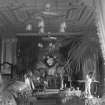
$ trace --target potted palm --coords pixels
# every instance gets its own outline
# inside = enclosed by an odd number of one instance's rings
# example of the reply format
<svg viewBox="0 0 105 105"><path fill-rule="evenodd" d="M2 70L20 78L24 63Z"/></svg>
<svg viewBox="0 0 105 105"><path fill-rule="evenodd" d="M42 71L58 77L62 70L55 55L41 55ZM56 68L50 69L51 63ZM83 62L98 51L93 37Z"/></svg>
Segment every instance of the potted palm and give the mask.
<svg viewBox="0 0 105 105"><path fill-rule="evenodd" d="M103 61L100 45L98 35L96 33L92 33L92 34L89 33L85 35L80 34L82 35L72 35L69 37L65 38L62 42L62 43L63 48L66 48L67 54L65 66L65 69L69 75L70 76L72 76L73 72L74 74L78 74L78 72L82 72L83 76L81 79L85 79L86 74L91 71L94 72L95 76L95 78L99 80L100 81L104 80L101 77L103 76L100 76L102 73L99 75L96 75L100 73L100 68L101 70L103 65ZM100 58L102 62L100 65Z"/></svg>

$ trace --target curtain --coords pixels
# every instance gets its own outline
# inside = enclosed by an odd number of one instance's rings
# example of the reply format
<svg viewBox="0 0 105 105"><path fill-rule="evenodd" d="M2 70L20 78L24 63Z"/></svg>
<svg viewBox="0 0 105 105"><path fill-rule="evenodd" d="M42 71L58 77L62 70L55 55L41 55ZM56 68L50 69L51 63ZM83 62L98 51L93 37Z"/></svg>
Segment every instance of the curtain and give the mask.
<svg viewBox="0 0 105 105"><path fill-rule="evenodd" d="M1 72L7 74L5 73L10 73L11 71L11 66L9 66L12 64L13 65L17 64L16 63L16 46L17 40L14 38L2 38L2 48L1 59L1 63L4 64L5 62L9 63L4 65L1 66ZM10 64L10 65L7 65L9 64Z"/></svg>
<svg viewBox="0 0 105 105"><path fill-rule="evenodd" d="M105 61L105 0L95 0L96 7L96 11L97 15L96 18L96 23L98 31L97 30L98 34L100 41L103 55Z"/></svg>
<svg viewBox="0 0 105 105"><path fill-rule="evenodd" d="M96 19L97 31L99 38L102 51L102 54L104 59L104 63L105 65L105 0L95 0L96 13L97 14L96 17ZM103 88L103 92L101 93L104 93L105 91L105 70L104 71L104 72L102 76L103 76L103 78L102 82L103 80L102 84ZM105 67L104 65L104 69L105 69Z"/></svg>
<svg viewBox="0 0 105 105"><path fill-rule="evenodd" d="M84 61L83 65L82 69L83 67L83 72L84 76L83 74L83 79L86 80L86 76L89 72L93 72L96 80L97 76L96 78L96 62L97 62L95 58L88 58Z"/></svg>

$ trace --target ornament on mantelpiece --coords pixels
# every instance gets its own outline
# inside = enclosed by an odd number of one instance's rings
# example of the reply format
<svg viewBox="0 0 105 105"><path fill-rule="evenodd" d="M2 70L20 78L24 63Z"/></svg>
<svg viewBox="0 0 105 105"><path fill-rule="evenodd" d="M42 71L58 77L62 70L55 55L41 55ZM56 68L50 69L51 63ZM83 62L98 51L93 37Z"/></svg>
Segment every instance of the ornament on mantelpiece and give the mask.
<svg viewBox="0 0 105 105"><path fill-rule="evenodd" d="M31 31L32 29L32 25L30 24L29 23L26 27L26 31Z"/></svg>
<svg viewBox="0 0 105 105"><path fill-rule="evenodd" d="M43 48L43 44L42 43L38 43L38 47Z"/></svg>
<svg viewBox="0 0 105 105"><path fill-rule="evenodd" d="M39 29L39 33L44 33L45 23L44 25L44 20L42 19L40 19L38 25Z"/></svg>
<svg viewBox="0 0 105 105"><path fill-rule="evenodd" d="M55 48L55 44L51 43L49 43L49 47L48 48L49 52L54 52Z"/></svg>
<svg viewBox="0 0 105 105"><path fill-rule="evenodd" d="M52 47L53 45L53 43L49 43L49 47Z"/></svg>
<svg viewBox="0 0 105 105"><path fill-rule="evenodd" d="M66 22L65 21L61 23L60 28L60 32L65 32L67 25L66 27Z"/></svg>

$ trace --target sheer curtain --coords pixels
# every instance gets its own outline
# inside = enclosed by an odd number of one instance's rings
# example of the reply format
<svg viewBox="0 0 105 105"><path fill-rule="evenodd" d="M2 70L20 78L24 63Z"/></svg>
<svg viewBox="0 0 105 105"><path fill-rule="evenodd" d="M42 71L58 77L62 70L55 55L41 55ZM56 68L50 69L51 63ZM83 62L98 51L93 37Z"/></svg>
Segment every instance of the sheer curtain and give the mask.
<svg viewBox="0 0 105 105"><path fill-rule="evenodd" d="M98 35L100 40L102 51L104 59L105 61L105 0L95 0L96 8L96 12L97 14L96 19L96 23L98 31Z"/></svg>
<svg viewBox="0 0 105 105"><path fill-rule="evenodd" d="M105 64L105 0L95 0L96 10L96 15L97 13L96 18L96 23L98 31L97 30L98 34L100 40L100 43L101 47L104 60L104 66ZM103 92L105 95L105 71L104 69L104 73L103 78L104 78L102 83L103 89L103 90L101 88L100 92L102 90L102 94ZM104 68L105 69L105 65Z"/></svg>

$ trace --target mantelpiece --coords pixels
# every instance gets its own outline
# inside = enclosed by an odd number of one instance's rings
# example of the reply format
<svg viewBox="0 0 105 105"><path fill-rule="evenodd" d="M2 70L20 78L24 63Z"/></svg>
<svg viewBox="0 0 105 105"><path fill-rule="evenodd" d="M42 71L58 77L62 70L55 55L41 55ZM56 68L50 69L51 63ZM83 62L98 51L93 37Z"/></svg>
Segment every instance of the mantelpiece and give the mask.
<svg viewBox="0 0 105 105"><path fill-rule="evenodd" d="M16 36L43 36L41 37L46 36L47 38L47 36L51 37L52 36L57 37L62 36L67 37L73 35L80 35L85 33L86 32L82 32L68 33L49 33L51 32L47 33L32 33L26 32L28 33L17 33Z"/></svg>

